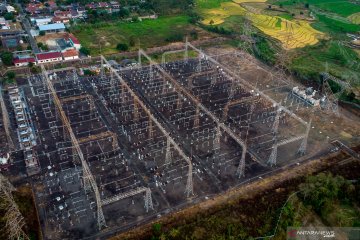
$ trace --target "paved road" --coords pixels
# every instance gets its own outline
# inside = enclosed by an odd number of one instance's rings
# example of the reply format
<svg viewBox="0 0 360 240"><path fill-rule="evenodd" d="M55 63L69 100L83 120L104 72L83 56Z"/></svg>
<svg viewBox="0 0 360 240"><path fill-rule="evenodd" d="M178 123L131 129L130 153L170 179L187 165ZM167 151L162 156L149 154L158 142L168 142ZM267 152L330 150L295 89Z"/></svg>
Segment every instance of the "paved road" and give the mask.
<svg viewBox="0 0 360 240"><path fill-rule="evenodd" d="M19 4L18 0L16 2L17 6L18 5L20 13L20 19L22 23L24 29L28 35L28 39L33 51L33 53L39 53L40 51L35 40L31 34L30 29L31 31L31 26L27 18L26 19L26 14L25 14L21 5L22 4Z"/></svg>

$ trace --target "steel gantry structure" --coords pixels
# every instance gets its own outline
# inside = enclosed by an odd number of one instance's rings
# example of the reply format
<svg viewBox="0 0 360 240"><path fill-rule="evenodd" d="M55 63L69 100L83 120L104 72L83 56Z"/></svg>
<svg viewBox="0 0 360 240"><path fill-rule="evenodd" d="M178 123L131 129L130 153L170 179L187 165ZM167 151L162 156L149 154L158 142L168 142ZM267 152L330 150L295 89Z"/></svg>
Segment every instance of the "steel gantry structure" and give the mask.
<svg viewBox="0 0 360 240"><path fill-rule="evenodd" d="M307 142L311 124L311 121L307 122L295 114L295 113L279 103L263 92L258 89L257 87L252 85L244 79L239 76L233 72L228 68L216 60L212 57L208 55L201 50L191 44L190 42L186 41L185 44L185 51L188 51L189 48L193 49L205 58L217 66L221 67L228 76L229 74L229 79L235 83L239 84L244 88L251 92L253 92L258 96L260 96L267 100L275 106L279 106L279 110L280 109L299 122L306 127L306 133L295 137L278 142L275 140L270 157L268 163L271 165L275 165L277 156L277 147L296 141L303 140L301 144L300 148L298 152L303 155L305 154Z"/></svg>
<svg viewBox="0 0 360 240"><path fill-rule="evenodd" d="M139 49L139 59L142 56L146 57L150 63L152 65L167 79L171 82L179 94L184 95L192 101L196 107L196 112L202 111L214 121L215 125L219 127L222 131L226 133L239 144L242 148L242 153L240 161L239 166L245 166L245 159L247 151L247 147L245 142L240 138L227 126L218 118L207 108L191 93L174 79L169 73L155 62L141 49ZM238 176L244 176L244 170L246 169L240 167L241 170L237 172ZM255 160L261 164L261 163L253 153L248 152L252 157ZM141 62L141 60L138 61Z"/></svg>
<svg viewBox="0 0 360 240"><path fill-rule="evenodd" d="M101 199L99 191L94 177L91 172L88 164L84 157L83 153L81 149L78 141L73 131L69 121L64 111L60 100L49 77L44 65L41 64L40 67L41 67L43 76L48 89L50 92L56 108L58 113L60 116L61 120L64 125L64 130L68 133L71 142L81 163L83 172L83 184L85 191L89 190L92 188L94 192L96 201L97 211L97 221L99 229L101 229L106 225L102 207Z"/></svg>
<svg viewBox="0 0 360 240"><path fill-rule="evenodd" d="M127 83L116 71L108 62L102 55L101 57L101 61L106 63L113 75L117 77L120 82L120 86L126 88L133 98L136 103L144 110L149 117L149 120L153 122L160 130L167 139L166 157L168 162L171 161L170 156L170 146L172 146L186 162L188 165L188 174L186 186L185 191L186 196L189 197L193 194L193 177L192 179L193 172L193 168L191 158L187 156L184 152L176 142L170 135L170 134L161 124L157 119L151 112L150 110L145 104L137 95ZM151 65L155 62L151 61ZM158 67L155 63L154 66Z"/></svg>

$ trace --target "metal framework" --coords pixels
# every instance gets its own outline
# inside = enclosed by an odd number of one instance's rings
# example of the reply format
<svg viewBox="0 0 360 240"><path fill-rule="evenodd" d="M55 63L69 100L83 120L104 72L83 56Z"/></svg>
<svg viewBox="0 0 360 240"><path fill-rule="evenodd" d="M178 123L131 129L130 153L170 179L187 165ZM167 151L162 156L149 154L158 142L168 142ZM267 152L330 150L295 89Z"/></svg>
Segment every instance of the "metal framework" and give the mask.
<svg viewBox="0 0 360 240"><path fill-rule="evenodd" d="M8 232L8 239L15 240L23 239L27 240L29 239L23 230L23 228L25 225L24 219L18 208L18 207L13 197L12 193L15 189L9 181L0 173L0 196L1 202L0 206L5 212L4 219L7 221L5 226Z"/></svg>
<svg viewBox="0 0 360 240"><path fill-rule="evenodd" d="M54 103L57 109L64 126L70 137L71 142L80 160L82 166L83 174L83 182L85 190L93 189L95 196L97 208L97 212L98 228L100 229L106 225L105 220L102 209L101 200L100 194L95 180L85 159L83 153L81 149L78 141L72 129L69 121L62 107L61 102L57 95L53 85L50 80L45 68L41 63L42 72L45 79L45 82L48 88L51 93Z"/></svg>
<svg viewBox="0 0 360 240"><path fill-rule="evenodd" d="M195 104L197 111L202 111L212 119L218 127L219 127L233 139L242 147L242 151L244 152L240 161L241 162L245 161L245 157L247 148L245 142L240 138L227 126L222 122L209 110L197 99L186 89L180 84L169 74L161 67L154 62L141 48L139 51L139 56L145 56L148 60L154 64L154 65L165 78L169 80L178 91L180 93L184 95L188 98ZM253 159L257 159L256 156L253 155ZM187 42L188 46L192 46L191 44ZM202 55L206 58L205 54ZM257 162L261 163L258 159ZM195 120L194 123L196 123Z"/></svg>
<svg viewBox="0 0 360 240"><path fill-rule="evenodd" d="M151 120L160 130L164 135L169 142L169 143L179 154L187 163L188 165L188 174L186 187L185 192L186 196L189 197L193 194L193 181L192 176L193 168L192 163L190 157L187 156L180 147L165 129L160 123L157 119L150 111L148 108L136 94L128 84L123 79L117 72L115 72L115 76L117 77L120 82L120 84L126 88L133 98L136 103L144 110ZM102 56L101 55L101 59L110 66L110 70L112 68L106 59ZM154 64L158 69L158 65L155 63L145 54L146 57L150 59L150 64ZM141 60L141 53L139 50L139 57Z"/></svg>

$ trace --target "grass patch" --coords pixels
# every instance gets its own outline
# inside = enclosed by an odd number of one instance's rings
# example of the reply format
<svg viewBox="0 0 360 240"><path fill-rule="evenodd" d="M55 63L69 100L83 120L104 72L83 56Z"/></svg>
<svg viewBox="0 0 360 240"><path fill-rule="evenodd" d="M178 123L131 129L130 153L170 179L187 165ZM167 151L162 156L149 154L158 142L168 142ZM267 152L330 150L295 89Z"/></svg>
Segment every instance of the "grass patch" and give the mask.
<svg viewBox="0 0 360 240"><path fill-rule="evenodd" d="M207 9L216 8L221 6L221 3L225 2L229 2L229 0L196 0L196 6L201 9Z"/></svg>
<svg viewBox="0 0 360 240"><path fill-rule="evenodd" d="M291 20L290 21L294 19L294 17L292 15L288 14L281 14L278 16L287 20Z"/></svg>
<svg viewBox="0 0 360 240"><path fill-rule="evenodd" d="M346 17L350 15L355 13L360 12L360 5L354 4L347 1L343 1L341 2L333 2L319 3L315 3L316 6L324 10L335 13L341 16Z"/></svg>
<svg viewBox="0 0 360 240"><path fill-rule="evenodd" d="M322 41L319 45L315 46L309 46L302 49L298 51L299 55L295 60L294 58L290 67L293 72L295 72L298 77L303 80L314 81L320 82L320 72L326 71L325 64L326 62L328 65L328 71L333 75L344 80L349 79L353 76L356 76L359 80L360 74L357 69L357 65L351 64L360 61L360 59L356 52L351 49L339 44L334 41ZM360 83L352 83L357 85Z"/></svg>
<svg viewBox="0 0 360 240"><path fill-rule="evenodd" d="M110 23L90 24L83 24L75 26L71 30L78 38L83 46L91 50L92 55L100 53L100 47L102 54L107 54L119 52L115 49L118 43L125 43L129 44L131 38L135 39L136 43L131 49L137 48L140 41L140 47L145 48L164 45L175 36L186 34L195 29L189 23L189 17L181 15L179 16L172 16L160 17L154 20L145 20L141 22L133 22L135 23L119 21Z"/></svg>
<svg viewBox="0 0 360 240"><path fill-rule="evenodd" d="M327 32L334 34L342 33L355 32L360 31L360 25L353 24L349 24L330 18L327 17L323 15L318 15L318 21L311 26L313 26L320 31Z"/></svg>

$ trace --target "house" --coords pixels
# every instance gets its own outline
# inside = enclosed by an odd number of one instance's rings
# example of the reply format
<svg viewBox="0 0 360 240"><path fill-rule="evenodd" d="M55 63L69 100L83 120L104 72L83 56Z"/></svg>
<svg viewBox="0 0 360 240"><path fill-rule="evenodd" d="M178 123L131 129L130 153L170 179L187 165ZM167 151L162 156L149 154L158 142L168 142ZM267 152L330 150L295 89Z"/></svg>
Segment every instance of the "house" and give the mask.
<svg viewBox="0 0 360 240"><path fill-rule="evenodd" d="M2 26L6 26L7 24L7 23L4 17L0 17L0 25Z"/></svg>
<svg viewBox="0 0 360 240"><path fill-rule="evenodd" d="M106 2L99 2L98 4L98 8L108 8L111 6Z"/></svg>
<svg viewBox="0 0 360 240"><path fill-rule="evenodd" d="M39 18L37 19L33 19L33 21L36 25L37 26L45 25L51 23L52 19L53 18Z"/></svg>
<svg viewBox="0 0 360 240"><path fill-rule="evenodd" d="M113 9L120 9L120 4L116 1L110 1L110 4Z"/></svg>
<svg viewBox="0 0 360 240"><path fill-rule="evenodd" d="M40 53L36 54L36 58L38 63L46 63L62 61L62 56L60 52L46 52L44 53Z"/></svg>
<svg viewBox="0 0 360 240"><path fill-rule="evenodd" d="M68 50L62 53L63 57L65 61L70 60L79 59L78 52L74 49L70 49L72 50Z"/></svg>
<svg viewBox="0 0 360 240"><path fill-rule="evenodd" d="M53 23L55 24L51 24L43 25L39 26L39 30L41 31L50 32L61 32L65 31L65 25L62 23Z"/></svg>
<svg viewBox="0 0 360 240"><path fill-rule="evenodd" d="M68 18L64 18L54 17L52 20L53 23L61 23L65 24L70 22L70 19Z"/></svg>
<svg viewBox="0 0 360 240"><path fill-rule="evenodd" d="M72 16L71 12L70 10L62 11L58 10L54 12L54 16L60 18L71 18Z"/></svg>
<svg viewBox="0 0 360 240"><path fill-rule="evenodd" d="M55 1L48 1L44 4L47 4L49 6L50 10L53 10L57 9L57 5Z"/></svg>
<svg viewBox="0 0 360 240"><path fill-rule="evenodd" d="M20 58L18 57L13 59L13 62L16 67L27 66L28 66L30 62L34 64L35 65L36 65L36 61L34 57L32 57Z"/></svg>
<svg viewBox="0 0 360 240"><path fill-rule="evenodd" d="M36 14L40 14L42 10L44 7L42 3L30 3L26 6L25 11L32 15Z"/></svg>
<svg viewBox="0 0 360 240"><path fill-rule="evenodd" d="M78 39L72 34L67 34L66 39L68 41L74 46L76 50L80 50L81 46L81 45Z"/></svg>

